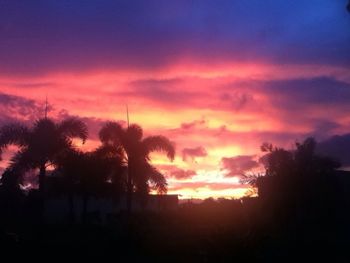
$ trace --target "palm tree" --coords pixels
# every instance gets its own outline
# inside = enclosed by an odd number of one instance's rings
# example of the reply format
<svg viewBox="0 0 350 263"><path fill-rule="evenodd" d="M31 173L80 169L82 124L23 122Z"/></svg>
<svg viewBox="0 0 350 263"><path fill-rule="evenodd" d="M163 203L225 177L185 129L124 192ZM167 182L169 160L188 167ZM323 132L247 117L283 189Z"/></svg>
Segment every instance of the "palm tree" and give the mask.
<svg viewBox="0 0 350 263"><path fill-rule="evenodd" d="M46 168L50 165L55 165L60 157L61 156L74 148L72 138L80 138L84 143L87 138L87 126L81 121L75 118L70 118L56 124L53 120L46 118L42 118L35 122L33 127L29 128L19 123L8 124L0 128L0 155L10 145L14 145L19 148L17 152L11 160L10 169L12 169L20 174L30 169L35 169L39 168L39 191L42 197L45 191Z"/></svg>
<svg viewBox="0 0 350 263"><path fill-rule="evenodd" d="M166 193L167 189L167 185L166 178L155 167L150 164L150 153L154 151L161 151L166 153L168 158L172 161L175 155L175 148L168 138L159 135L143 138L143 130L138 124L133 124L124 129L118 122L107 122L102 128L99 133L100 139L104 145L109 145L115 147L121 147L123 151L123 160L128 169L128 173L126 185L127 187L127 210L129 214L131 210L133 192L143 195L148 193L151 187L159 193Z"/></svg>

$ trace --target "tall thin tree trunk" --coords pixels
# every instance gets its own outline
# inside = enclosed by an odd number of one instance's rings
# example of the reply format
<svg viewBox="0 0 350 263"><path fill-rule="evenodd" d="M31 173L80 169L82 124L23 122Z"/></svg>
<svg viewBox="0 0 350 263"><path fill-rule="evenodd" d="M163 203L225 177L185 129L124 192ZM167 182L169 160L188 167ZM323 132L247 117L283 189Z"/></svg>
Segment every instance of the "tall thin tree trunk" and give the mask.
<svg viewBox="0 0 350 263"><path fill-rule="evenodd" d="M45 203L45 189L46 169L45 162L43 162L40 164L39 179L39 204L38 202L39 208L39 220L43 225L44 221Z"/></svg>
<svg viewBox="0 0 350 263"><path fill-rule="evenodd" d="M42 198L44 196L45 192L45 185L46 173L46 169L45 162L44 162L40 165L39 180L39 192Z"/></svg>
<svg viewBox="0 0 350 263"><path fill-rule="evenodd" d="M132 209L132 194L133 190L132 181L132 174L129 168L128 168L127 185L127 194L126 198L127 212L128 217L131 213Z"/></svg>

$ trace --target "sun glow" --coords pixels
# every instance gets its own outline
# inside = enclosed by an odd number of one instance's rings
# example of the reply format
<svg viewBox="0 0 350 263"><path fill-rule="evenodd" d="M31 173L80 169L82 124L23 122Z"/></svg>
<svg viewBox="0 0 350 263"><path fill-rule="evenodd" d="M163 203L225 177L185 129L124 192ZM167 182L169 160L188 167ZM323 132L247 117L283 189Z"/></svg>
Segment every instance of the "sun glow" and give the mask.
<svg viewBox="0 0 350 263"><path fill-rule="evenodd" d="M214 199L221 198L226 198L230 199L235 198L239 198L245 196L246 192L247 192L247 188L244 187L240 188L229 189L217 190L213 191L213 190L207 187L202 187L200 188L184 188L178 191L174 191L170 190L169 189L168 194L175 194L179 196L179 199L197 199L216 198Z"/></svg>

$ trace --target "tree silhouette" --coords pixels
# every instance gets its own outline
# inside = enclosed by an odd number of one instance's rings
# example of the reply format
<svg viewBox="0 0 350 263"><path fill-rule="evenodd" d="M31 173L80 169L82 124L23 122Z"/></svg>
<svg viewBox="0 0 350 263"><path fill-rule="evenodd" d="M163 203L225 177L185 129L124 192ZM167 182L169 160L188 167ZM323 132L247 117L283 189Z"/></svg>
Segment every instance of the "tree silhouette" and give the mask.
<svg viewBox="0 0 350 263"><path fill-rule="evenodd" d="M260 158L260 162L265 166L265 174L244 174L241 178L241 183L250 185L254 189L258 189L259 196L263 198L267 197L274 199L304 197L306 193L313 194L329 191L330 187L334 187L334 175L341 164L331 157L319 155L316 151L317 142L312 137L305 139L302 143L296 142L294 150L286 150L282 148L276 147L271 144L267 143L262 144L261 151L267 153Z"/></svg>
<svg viewBox="0 0 350 263"><path fill-rule="evenodd" d="M7 226L12 225L17 222L17 223L21 221L21 212L24 206L23 207L25 196L23 192L20 188L17 182L18 175L16 174L14 170L10 169L6 169L2 175L0 182L1 182L0 187L0 214L1 214L0 218L0 222L1 228L7 225Z"/></svg>
<svg viewBox="0 0 350 263"><path fill-rule="evenodd" d="M71 151L62 158L59 162L59 170L62 172L66 191L68 195L70 216L71 220L74 221L73 195L77 194L81 195L83 199L82 222L86 222L88 202L91 196L100 197L105 195L120 194L122 187L119 179L122 175L122 162L121 153L118 148L104 146L90 152ZM106 187L108 180L113 187L113 194Z"/></svg>
<svg viewBox="0 0 350 263"><path fill-rule="evenodd" d="M1 179L0 177L0 182L3 189L6 189L6 191L14 192L19 190L20 188L18 183L18 179L19 175L15 173L16 172L12 169L7 168L3 173Z"/></svg>
<svg viewBox="0 0 350 263"><path fill-rule="evenodd" d="M317 142L312 138L308 138L301 143L296 143L294 150L286 150L282 148L275 147L270 144L263 144L262 150L268 153L262 158L265 166L265 176L257 178L253 183L257 186L259 196L264 200L266 205L274 208L277 216L285 216L285 218L293 218L294 215L298 214L299 218L306 217L320 218L321 217L326 218L324 214L330 215L334 209L336 201L338 197L338 184L335 176L336 170L340 167L340 163L330 157L319 155L316 151Z"/></svg>
<svg viewBox="0 0 350 263"><path fill-rule="evenodd" d="M60 156L73 149L74 147L72 140L74 138L80 138L84 143L88 134L86 125L81 121L75 118L67 119L59 123L55 123L52 119L44 118L35 122L33 127L29 128L19 123L9 124L0 128L0 154L10 145L15 145L19 148L16 154L12 157L9 169L13 170L16 175L20 175L27 170L39 168L39 191L42 196L45 191L45 186L46 170L47 166L56 164Z"/></svg>
<svg viewBox="0 0 350 263"><path fill-rule="evenodd" d="M121 147L123 151L123 162L128 166L127 189L127 210L129 214L131 210L133 191L142 195L149 193L150 187L152 187L159 193L165 193L167 190L167 183L165 178L155 167L150 164L150 153L154 151L160 151L165 152L170 160L173 160L175 155L175 149L173 144L165 136L150 136L143 139L143 130L139 125L133 124L126 128L123 128L119 123L113 122L109 122L101 129L99 135L100 139L104 145L108 145L114 147Z"/></svg>
<svg viewBox="0 0 350 263"><path fill-rule="evenodd" d="M274 147L273 145L265 143L261 146L261 151L268 153L260 159L264 164L267 177L268 176L294 176L292 175L308 176L317 175L331 172L340 167L340 163L333 159L327 156L323 156L316 153L316 147L317 143L313 138L309 137L301 143L295 143L296 149L294 150L286 150L282 148Z"/></svg>

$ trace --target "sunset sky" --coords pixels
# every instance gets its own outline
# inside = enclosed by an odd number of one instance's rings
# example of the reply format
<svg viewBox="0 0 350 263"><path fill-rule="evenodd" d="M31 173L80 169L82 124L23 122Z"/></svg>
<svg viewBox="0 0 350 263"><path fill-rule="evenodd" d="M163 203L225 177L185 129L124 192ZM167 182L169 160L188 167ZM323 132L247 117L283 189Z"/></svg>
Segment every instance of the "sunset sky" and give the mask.
<svg viewBox="0 0 350 263"><path fill-rule="evenodd" d="M109 120L126 121L126 104L129 108L130 122L142 125L147 135L163 134L176 144L176 159L171 163L162 154L153 154L153 163L167 175L170 193L181 194L180 198L237 197L243 195L247 188L239 183L239 174L259 170L260 145L265 141L289 148L297 141L313 135L319 141L322 151L332 154L335 148L345 167L350 165L350 15L346 10L346 0L236 0L116 1L112 0L86 1L51 0L39 1L24 1L0 0L0 124L18 120L29 123L42 116L46 94L50 105L49 117L60 119L71 116L79 116L88 124L90 137L84 147L87 151L99 145L97 134L102 124ZM11 148L0 165L3 169L11 153Z"/></svg>

